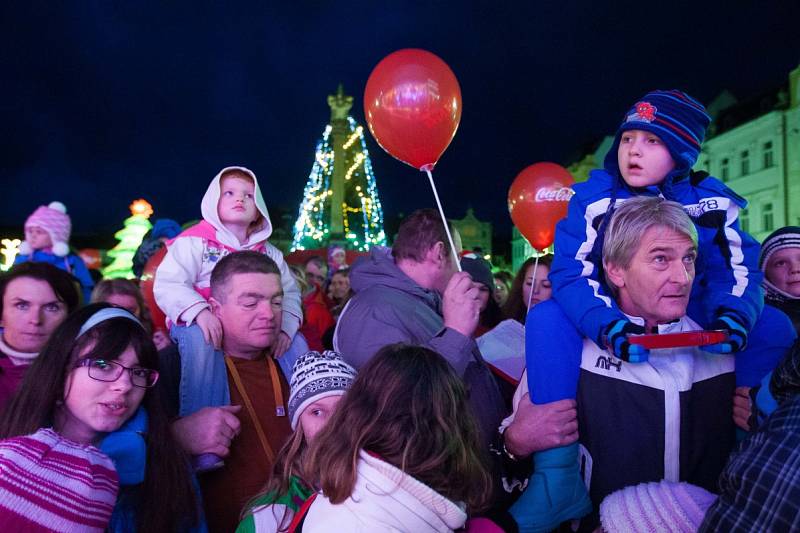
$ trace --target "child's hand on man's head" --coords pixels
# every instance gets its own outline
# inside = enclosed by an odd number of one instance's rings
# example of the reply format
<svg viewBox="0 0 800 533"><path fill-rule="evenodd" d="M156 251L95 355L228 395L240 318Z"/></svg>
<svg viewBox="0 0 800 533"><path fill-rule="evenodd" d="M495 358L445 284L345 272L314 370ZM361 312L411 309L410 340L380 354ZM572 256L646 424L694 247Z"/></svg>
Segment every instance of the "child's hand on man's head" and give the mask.
<svg viewBox="0 0 800 533"><path fill-rule="evenodd" d="M204 309L197 316L195 320L202 332L206 343L213 345L215 349L220 349L223 332L220 320L208 309Z"/></svg>

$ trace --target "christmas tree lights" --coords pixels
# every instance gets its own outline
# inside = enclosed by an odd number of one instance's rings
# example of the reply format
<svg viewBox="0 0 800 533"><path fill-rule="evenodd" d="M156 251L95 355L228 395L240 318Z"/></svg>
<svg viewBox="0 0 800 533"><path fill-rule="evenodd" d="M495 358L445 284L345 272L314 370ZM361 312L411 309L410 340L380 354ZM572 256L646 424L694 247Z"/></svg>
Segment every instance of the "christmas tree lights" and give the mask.
<svg viewBox="0 0 800 533"><path fill-rule="evenodd" d="M334 108L334 120L325 129L322 137L316 146L314 162L306 184L297 220L295 224L292 251L320 248L332 243L343 244L346 248L364 251L375 245L387 245L383 225L383 212L362 127L349 115L337 120ZM334 209L335 195L334 191L338 186L340 191L340 208ZM345 99L340 87L338 95L330 98ZM337 151L336 146L339 135L342 140ZM337 165L343 166L344 171L337 169ZM340 215L341 220L332 220Z"/></svg>
<svg viewBox="0 0 800 533"><path fill-rule="evenodd" d="M122 278L131 279L135 278L132 269L132 259L144 236L152 227L148 219L153 213L152 206L144 199L135 200L129 207L133 215L124 221L124 228L115 233L114 237L120 241L114 248L108 251L107 255L114 261L102 270L103 277L107 279L112 278Z"/></svg>

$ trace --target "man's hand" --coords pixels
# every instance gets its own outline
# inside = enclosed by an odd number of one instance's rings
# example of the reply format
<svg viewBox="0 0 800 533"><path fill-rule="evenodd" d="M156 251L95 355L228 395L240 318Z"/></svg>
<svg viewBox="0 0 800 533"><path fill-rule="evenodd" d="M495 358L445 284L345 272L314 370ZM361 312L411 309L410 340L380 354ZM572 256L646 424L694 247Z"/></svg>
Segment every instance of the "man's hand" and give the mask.
<svg viewBox="0 0 800 533"><path fill-rule="evenodd" d="M285 332L281 331L278 336L275 342L273 353L274 358L279 358L290 348L291 340Z"/></svg>
<svg viewBox="0 0 800 533"><path fill-rule="evenodd" d="M749 421L752 410L752 406L750 396L750 387L736 387L733 399L733 420L738 427L746 431L750 431Z"/></svg>
<svg viewBox="0 0 800 533"><path fill-rule="evenodd" d="M505 444L509 452L521 458L535 452L573 443L578 440L578 429L576 401L572 399L562 400L540 405L532 404L528 393L521 398L513 423L505 431Z"/></svg>
<svg viewBox="0 0 800 533"><path fill-rule="evenodd" d="M241 410L241 406L223 406L219 407L207 407L174 422L171 429L174 437L183 449L191 455L199 455L205 453L211 453L225 458L230 452L230 445L233 439L239 434L241 427L240 422L236 414Z"/></svg>
<svg viewBox="0 0 800 533"><path fill-rule="evenodd" d="M478 299L479 291L479 284L475 283L466 272L458 272L451 277L442 297L442 310L444 322L444 326L459 332L467 337L471 337L477 326L480 310L480 304Z"/></svg>
<svg viewBox="0 0 800 533"><path fill-rule="evenodd" d="M195 320L202 332L206 343L211 344L216 350L220 349L223 332L220 320L207 309L203 309L197 316Z"/></svg>

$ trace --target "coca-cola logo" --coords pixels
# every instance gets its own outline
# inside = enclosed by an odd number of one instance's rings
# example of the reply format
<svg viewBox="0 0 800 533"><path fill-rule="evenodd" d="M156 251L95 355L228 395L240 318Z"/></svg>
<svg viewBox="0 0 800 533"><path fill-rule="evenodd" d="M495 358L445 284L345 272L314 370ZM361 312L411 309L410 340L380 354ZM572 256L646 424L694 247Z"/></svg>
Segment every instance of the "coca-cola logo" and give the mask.
<svg viewBox="0 0 800 533"><path fill-rule="evenodd" d="M574 193L572 189L568 187L542 187L537 190L535 197L535 202L568 202Z"/></svg>

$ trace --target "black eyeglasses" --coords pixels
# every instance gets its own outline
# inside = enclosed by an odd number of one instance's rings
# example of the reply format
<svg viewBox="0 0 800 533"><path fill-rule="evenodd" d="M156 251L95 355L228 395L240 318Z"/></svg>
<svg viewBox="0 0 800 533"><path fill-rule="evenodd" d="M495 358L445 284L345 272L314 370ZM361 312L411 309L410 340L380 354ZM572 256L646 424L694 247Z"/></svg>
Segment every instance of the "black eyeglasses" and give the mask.
<svg viewBox="0 0 800 533"><path fill-rule="evenodd" d="M125 369L128 371L132 385L141 388L149 388L155 385L160 374L155 370L139 367L127 367L113 360L97 359L81 359L75 363L75 368L82 367L87 367L89 377L96 380L106 382L113 382L119 379Z"/></svg>

